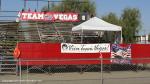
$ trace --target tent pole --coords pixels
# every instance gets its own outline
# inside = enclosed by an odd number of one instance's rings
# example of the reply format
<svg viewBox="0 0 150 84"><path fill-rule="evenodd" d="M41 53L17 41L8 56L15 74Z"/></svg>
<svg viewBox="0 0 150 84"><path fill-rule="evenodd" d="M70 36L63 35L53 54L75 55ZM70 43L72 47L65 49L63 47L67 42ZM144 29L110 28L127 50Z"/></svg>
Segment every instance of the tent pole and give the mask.
<svg viewBox="0 0 150 84"><path fill-rule="evenodd" d="M81 31L81 45L83 42L83 28Z"/></svg>
<svg viewBox="0 0 150 84"><path fill-rule="evenodd" d="M122 31L121 29L121 39L120 43L123 43Z"/></svg>

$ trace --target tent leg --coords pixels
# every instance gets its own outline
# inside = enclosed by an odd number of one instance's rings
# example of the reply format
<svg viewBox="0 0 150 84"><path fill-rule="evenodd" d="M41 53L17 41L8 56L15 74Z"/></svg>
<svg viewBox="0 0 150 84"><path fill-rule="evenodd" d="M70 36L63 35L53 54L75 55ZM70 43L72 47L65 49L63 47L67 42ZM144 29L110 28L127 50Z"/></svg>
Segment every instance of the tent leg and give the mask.
<svg viewBox="0 0 150 84"><path fill-rule="evenodd" d="M83 30L82 28L81 37L81 45L83 42Z"/></svg>
<svg viewBox="0 0 150 84"><path fill-rule="evenodd" d="M121 39L120 43L123 43L122 31L121 29Z"/></svg>

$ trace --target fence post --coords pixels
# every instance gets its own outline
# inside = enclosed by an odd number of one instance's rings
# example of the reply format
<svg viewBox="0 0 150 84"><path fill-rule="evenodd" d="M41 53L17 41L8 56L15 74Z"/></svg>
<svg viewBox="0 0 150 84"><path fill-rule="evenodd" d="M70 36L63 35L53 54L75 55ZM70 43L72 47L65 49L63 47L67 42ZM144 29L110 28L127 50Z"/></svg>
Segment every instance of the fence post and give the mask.
<svg viewBox="0 0 150 84"><path fill-rule="evenodd" d="M2 64L2 60L0 58L0 73L2 71L1 68Z"/></svg>
<svg viewBox="0 0 150 84"><path fill-rule="evenodd" d="M28 61L26 59L27 65L27 84L28 84L28 79L29 81L28 75L28 71L29 73L28 68L29 68Z"/></svg>
<svg viewBox="0 0 150 84"><path fill-rule="evenodd" d="M101 84L103 84L103 57L101 52L99 52L99 56L101 65Z"/></svg>
<svg viewBox="0 0 150 84"><path fill-rule="evenodd" d="M15 62L16 62L16 75L19 76L19 60L17 58Z"/></svg>
<svg viewBox="0 0 150 84"><path fill-rule="evenodd" d="M21 60L19 58L19 72L20 80L20 84L21 84L22 80L22 76L21 67Z"/></svg>

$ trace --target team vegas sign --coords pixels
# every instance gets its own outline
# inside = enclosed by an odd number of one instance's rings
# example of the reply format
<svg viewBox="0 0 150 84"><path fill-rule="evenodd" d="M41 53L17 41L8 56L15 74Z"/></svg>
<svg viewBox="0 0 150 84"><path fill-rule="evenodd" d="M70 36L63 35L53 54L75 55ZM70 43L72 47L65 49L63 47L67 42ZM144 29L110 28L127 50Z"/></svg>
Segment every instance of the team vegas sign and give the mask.
<svg viewBox="0 0 150 84"><path fill-rule="evenodd" d="M26 20L41 21L51 21L52 22L57 21L70 22L74 22L78 21L78 14L76 13L67 13L53 12L19 12L18 15L18 20Z"/></svg>

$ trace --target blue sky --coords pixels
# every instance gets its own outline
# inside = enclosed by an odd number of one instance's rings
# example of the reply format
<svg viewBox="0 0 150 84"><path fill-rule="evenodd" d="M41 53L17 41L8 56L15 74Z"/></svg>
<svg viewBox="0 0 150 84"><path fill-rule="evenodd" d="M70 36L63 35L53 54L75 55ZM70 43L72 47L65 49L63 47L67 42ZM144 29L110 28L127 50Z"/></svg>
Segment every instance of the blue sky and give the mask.
<svg viewBox="0 0 150 84"><path fill-rule="evenodd" d="M150 0L93 0L96 2L97 12L98 16L100 17L109 13L109 12L113 12L117 14L119 17L123 11L123 9L129 7L133 8L137 8L139 9L141 13L142 29L140 32L140 34L144 34L144 32L146 33L150 33Z"/></svg>
<svg viewBox="0 0 150 84"><path fill-rule="evenodd" d="M96 4L97 16L100 17L109 13L109 12L113 12L117 14L119 16L120 16L124 8L130 7L134 8L138 8L139 9L141 13L142 29L140 33L140 34L144 34L144 30L146 34L147 33L150 33L150 10L149 12L150 8L149 10L150 6L150 0L91 0L94 1ZM21 10L23 7L23 2L24 4L23 0L2 0L2 10ZM27 8L29 8L32 10L38 9L37 8L37 2L27 2ZM45 2L41 2L41 0L38 4L39 4L39 10L40 10L42 6L47 5L47 3ZM60 0L56 0L58 1ZM0 14L2 14L1 12Z"/></svg>

